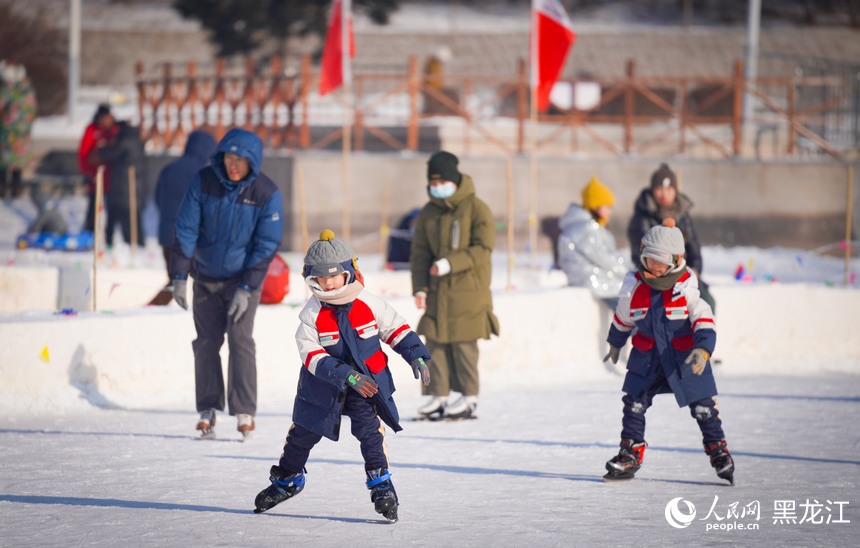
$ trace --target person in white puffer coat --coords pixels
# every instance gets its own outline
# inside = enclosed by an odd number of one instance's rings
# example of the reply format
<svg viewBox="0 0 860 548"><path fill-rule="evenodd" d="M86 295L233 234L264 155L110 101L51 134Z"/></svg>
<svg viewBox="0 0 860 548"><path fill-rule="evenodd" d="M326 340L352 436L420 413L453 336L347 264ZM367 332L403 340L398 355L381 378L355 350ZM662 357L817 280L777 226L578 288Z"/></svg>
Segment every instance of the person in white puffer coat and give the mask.
<svg viewBox="0 0 860 548"><path fill-rule="evenodd" d="M617 251L614 237L605 226L610 218L615 199L610 189L593 176L589 182L582 190L582 205L572 204L559 220L560 235L558 243L559 265L566 275L570 286L587 287L613 310L617 304L618 296L624 276L631 268L625 257Z"/></svg>

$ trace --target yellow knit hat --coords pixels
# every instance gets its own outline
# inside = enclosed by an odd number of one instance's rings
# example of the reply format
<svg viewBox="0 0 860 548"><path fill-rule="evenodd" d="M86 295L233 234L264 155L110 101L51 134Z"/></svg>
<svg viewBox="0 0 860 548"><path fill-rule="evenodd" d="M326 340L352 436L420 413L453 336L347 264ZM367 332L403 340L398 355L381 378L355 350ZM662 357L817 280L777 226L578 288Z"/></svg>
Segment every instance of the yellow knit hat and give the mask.
<svg viewBox="0 0 860 548"><path fill-rule="evenodd" d="M596 176L592 176L588 184L582 190L582 204L583 208L590 211L602 206L610 206L615 204L615 198L611 190L600 182Z"/></svg>

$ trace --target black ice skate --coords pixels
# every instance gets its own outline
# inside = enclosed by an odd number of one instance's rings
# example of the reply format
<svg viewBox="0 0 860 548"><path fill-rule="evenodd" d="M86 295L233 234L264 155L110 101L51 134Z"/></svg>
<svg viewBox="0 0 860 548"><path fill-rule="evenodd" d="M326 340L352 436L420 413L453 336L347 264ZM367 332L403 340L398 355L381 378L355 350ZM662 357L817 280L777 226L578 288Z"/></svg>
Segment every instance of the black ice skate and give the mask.
<svg viewBox="0 0 860 548"><path fill-rule="evenodd" d="M644 452L647 446L646 442L635 443L630 439L623 439L620 444L620 449L618 454L606 463L607 474L603 476L605 480L625 480L632 479L641 466L644 456Z"/></svg>
<svg viewBox="0 0 860 548"><path fill-rule="evenodd" d="M734 485L733 475L734 471L734 463L725 440L721 440L713 442L708 442L704 444L704 449L706 453L710 457L710 461L716 472L719 477L726 480L732 485Z"/></svg>
<svg viewBox="0 0 860 548"><path fill-rule="evenodd" d="M376 512L383 515L389 522L393 523L398 520L397 508L399 504L397 496L388 469L367 470L367 481L366 485L371 492L371 500L374 504Z"/></svg>
<svg viewBox="0 0 860 548"><path fill-rule="evenodd" d="M305 477L303 472L291 474L286 473L283 469L276 465L271 467L270 472L270 477L271 485L259 493L255 499L255 506L254 513L261 513L294 496L301 492L305 484Z"/></svg>

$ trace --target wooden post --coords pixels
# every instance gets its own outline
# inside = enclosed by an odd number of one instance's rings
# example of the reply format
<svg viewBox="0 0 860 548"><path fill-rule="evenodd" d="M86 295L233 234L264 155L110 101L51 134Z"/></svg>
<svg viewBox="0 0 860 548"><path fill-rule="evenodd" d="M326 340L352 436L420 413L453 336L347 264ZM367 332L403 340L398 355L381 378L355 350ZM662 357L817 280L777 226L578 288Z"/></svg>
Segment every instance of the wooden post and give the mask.
<svg viewBox="0 0 860 548"><path fill-rule="evenodd" d="M303 170L301 164L297 162L296 169L296 176L298 200L301 246L302 254L309 248L309 240L307 220L306 204L304 186ZM305 301L308 298L310 289L304 281L304 276L302 276L303 281Z"/></svg>
<svg viewBox="0 0 860 548"><path fill-rule="evenodd" d="M795 115L796 103L795 99L796 85L792 78L787 85L787 102L788 124L788 140L787 151L789 155L793 155L795 151L797 136L794 123L795 119Z"/></svg>
<svg viewBox="0 0 860 548"><path fill-rule="evenodd" d="M303 173L301 163L297 163L296 168L296 176L298 200L301 246L303 252L308 249L309 243L306 205Z"/></svg>
<svg viewBox="0 0 860 548"><path fill-rule="evenodd" d="M507 290L513 289L512 274L515 260L514 255L514 203L513 186L512 165L510 157L506 157L506 175L507 197L507 217L506 221L507 229L507 282L506 286Z"/></svg>
<svg viewBox="0 0 860 548"><path fill-rule="evenodd" d="M688 92L687 87L687 82L685 79L681 84L681 88L679 112L679 153L683 155L686 151L686 135L687 113Z"/></svg>
<svg viewBox="0 0 860 548"><path fill-rule="evenodd" d="M383 180L382 201L379 235L379 250L383 267L385 266L386 252L388 238L390 231L389 223L390 211L390 192L389 177L386 173Z"/></svg>
<svg viewBox="0 0 860 548"><path fill-rule="evenodd" d="M733 153L737 158L741 153L743 112L744 88L744 71L742 61L736 60L734 65L733 86L733 93L732 130L733 140L732 147Z"/></svg>
<svg viewBox="0 0 860 548"><path fill-rule="evenodd" d="M137 207L136 184L136 170L134 165L130 165L128 169L129 203L130 211L129 210L130 224L131 255L135 257L138 244L138 216Z"/></svg>
<svg viewBox="0 0 860 548"><path fill-rule="evenodd" d="M215 83L215 90L214 94L216 105L216 139L220 140L226 132L224 125L223 110L225 99L224 83L225 65L225 58L219 58L216 60Z"/></svg>
<svg viewBox="0 0 860 548"><path fill-rule="evenodd" d="M103 250L100 244L101 237L103 230L101 223L101 218L103 206L104 172L104 166L99 165L96 176L96 184L94 214L94 232L93 261L93 273L92 284L90 289L92 293L92 301L93 311L97 311L97 271L98 263L101 259L103 255Z"/></svg>
<svg viewBox="0 0 860 548"><path fill-rule="evenodd" d="M309 148L311 141L311 136L309 124L309 98L312 79L311 72L311 59L310 55L305 55L302 59L301 72L300 95L300 100L302 107L302 113L299 136L299 147L303 149Z"/></svg>
<svg viewBox="0 0 860 548"><path fill-rule="evenodd" d="M175 130L172 126L171 114L172 98L172 81L171 66L168 61L163 67L162 107L164 119L164 124L165 130L163 136L165 147L170 147L173 142Z"/></svg>
<svg viewBox="0 0 860 548"><path fill-rule="evenodd" d="M517 107L517 153L522 154L525 149L525 129L528 118L528 105L527 101L528 93L528 80L527 65L524 59L520 58L518 68L518 80L519 84L516 91Z"/></svg>
<svg viewBox="0 0 860 548"><path fill-rule="evenodd" d="M409 115L407 131L407 149L413 151L417 150L419 138L419 123L418 98L420 85L418 63L417 56L412 55L409 60L408 84L409 102Z"/></svg>
<svg viewBox="0 0 860 548"><path fill-rule="evenodd" d="M629 59L626 63L626 77L627 77L624 94L624 151L629 154L632 147L632 135L633 117L635 105L634 99L635 99L633 86L635 70L635 65L633 59Z"/></svg>
<svg viewBox="0 0 860 548"><path fill-rule="evenodd" d="M353 125L354 137L354 146L355 150L364 150L364 142L363 138L364 134L364 114L362 110L356 107L354 114L354 118L355 120ZM363 79L360 78L356 78L355 85L355 94L357 98L362 96L363 92Z"/></svg>
<svg viewBox="0 0 860 548"><path fill-rule="evenodd" d="M135 65L135 74L138 96L138 108L139 124L142 135L148 135L144 114L145 99L146 100L145 86L143 80L143 64L141 61L137 61Z"/></svg>
<svg viewBox="0 0 860 548"><path fill-rule="evenodd" d="M853 195L854 173L853 164L848 164L847 183L846 223L845 236L845 284L847 287L850 283L851 236L851 232L853 208Z"/></svg>

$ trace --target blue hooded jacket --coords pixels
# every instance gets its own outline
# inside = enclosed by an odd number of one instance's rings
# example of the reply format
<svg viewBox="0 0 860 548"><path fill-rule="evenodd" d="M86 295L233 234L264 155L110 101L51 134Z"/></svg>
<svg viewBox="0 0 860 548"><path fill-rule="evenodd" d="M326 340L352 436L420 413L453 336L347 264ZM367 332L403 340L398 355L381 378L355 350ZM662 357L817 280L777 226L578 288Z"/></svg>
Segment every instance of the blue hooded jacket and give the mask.
<svg viewBox="0 0 860 548"><path fill-rule="evenodd" d="M237 128L229 131L219 143L209 165L198 172L190 184L177 216L170 272L173 279L184 279L190 274L202 281L217 281L241 279L240 286L252 291L261 286L272 258L280 244L283 227L283 206L281 194L276 185L261 171L263 142L253 133ZM229 180L224 165L224 156L227 152L249 160L249 174L239 182Z"/></svg>
<svg viewBox="0 0 860 548"><path fill-rule="evenodd" d="M216 147L216 141L210 133L198 129L188 135L183 155L165 166L159 174L156 186L155 195L156 204L159 210L159 219L158 240L160 245L167 247L173 244L174 228L179 208L182 201L192 180L199 170L206 166Z"/></svg>

